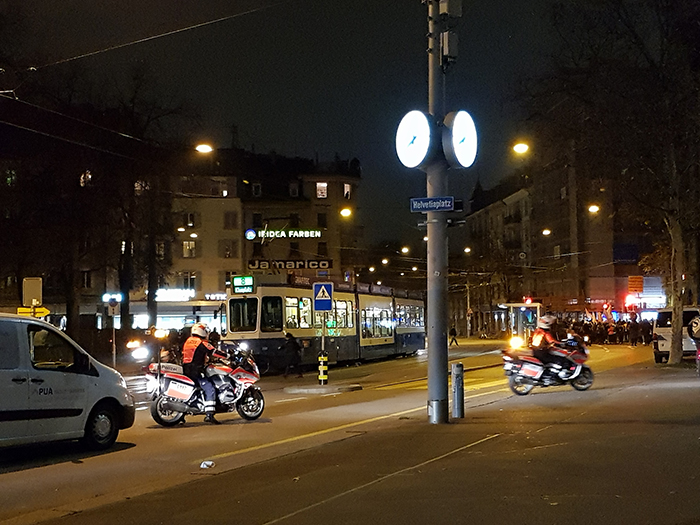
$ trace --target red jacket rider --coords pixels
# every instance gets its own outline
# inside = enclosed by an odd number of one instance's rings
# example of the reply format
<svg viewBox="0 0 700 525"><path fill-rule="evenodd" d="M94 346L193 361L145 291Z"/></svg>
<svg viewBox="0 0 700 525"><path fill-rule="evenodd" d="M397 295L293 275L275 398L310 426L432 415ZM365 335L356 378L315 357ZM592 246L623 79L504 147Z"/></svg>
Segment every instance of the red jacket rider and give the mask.
<svg viewBox="0 0 700 525"><path fill-rule="evenodd" d="M557 319L551 315L544 315L538 321L538 326L532 336L532 341L533 355L545 364L552 363L559 365L565 369L568 368L569 363L567 357L569 354L563 346L562 342L558 341L550 330Z"/></svg>

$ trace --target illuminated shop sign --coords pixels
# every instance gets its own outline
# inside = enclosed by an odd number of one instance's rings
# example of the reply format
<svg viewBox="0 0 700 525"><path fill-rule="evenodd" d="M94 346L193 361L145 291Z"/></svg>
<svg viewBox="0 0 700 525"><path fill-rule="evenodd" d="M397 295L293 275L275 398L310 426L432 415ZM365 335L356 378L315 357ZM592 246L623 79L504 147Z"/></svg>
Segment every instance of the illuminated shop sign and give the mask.
<svg viewBox="0 0 700 525"><path fill-rule="evenodd" d="M206 293L205 296L205 300L212 301L224 301L228 298L226 293Z"/></svg>
<svg viewBox="0 0 700 525"><path fill-rule="evenodd" d="M253 270L282 269L294 270L295 269L312 269L316 270L321 269L328 269L332 268L332 260L325 259L319 260L298 260L248 260L248 269Z"/></svg>
<svg viewBox="0 0 700 525"><path fill-rule="evenodd" d="M303 238L321 238L321 230L303 230L299 229L289 230L277 230L261 229L257 230L251 229L245 230L245 238L252 241L258 238L294 238L298 239Z"/></svg>
<svg viewBox="0 0 700 525"><path fill-rule="evenodd" d="M161 302L186 302L192 299L196 296L196 291L193 289L158 289L156 292L156 301Z"/></svg>

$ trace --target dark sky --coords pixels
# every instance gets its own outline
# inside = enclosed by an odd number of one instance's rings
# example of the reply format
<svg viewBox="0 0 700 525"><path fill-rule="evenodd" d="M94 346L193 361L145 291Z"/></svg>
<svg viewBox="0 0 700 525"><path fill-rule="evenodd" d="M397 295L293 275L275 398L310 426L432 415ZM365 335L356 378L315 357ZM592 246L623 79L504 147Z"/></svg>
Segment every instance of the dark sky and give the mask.
<svg viewBox="0 0 700 525"><path fill-rule="evenodd" d="M83 67L102 70L112 75L128 74L136 64L148 63L171 96L189 100L198 107L205 121L199 134L222 148L231 145L230 126L237 125L240 145L261 152L273 151L330 161L337 152L342 158L358 157L364 167L358 216L366 225L369 240L394 239L412 243L424 235L414 226L420 218L408 212L410 197L425 197L425 175L421 171L402 168L394 151L394 134L401 117L411 109L427 109L427 8L418 0L293 0L282 3L264 0L31 0L21 2L28 14L33 36L56 61L240 13L249 13L228 20L83 58L79 62ZM503 102L518 75L546 65L549 0L491 0L478 2L464 1L464 15L456 29L459 35L459 60L447 77L446 109L466 109L472 114L480 134L480 153L473 168L450 174L450 193L466 201L478 175L487 187L508 172L509 146L516 137L517 117Z"/></svg>

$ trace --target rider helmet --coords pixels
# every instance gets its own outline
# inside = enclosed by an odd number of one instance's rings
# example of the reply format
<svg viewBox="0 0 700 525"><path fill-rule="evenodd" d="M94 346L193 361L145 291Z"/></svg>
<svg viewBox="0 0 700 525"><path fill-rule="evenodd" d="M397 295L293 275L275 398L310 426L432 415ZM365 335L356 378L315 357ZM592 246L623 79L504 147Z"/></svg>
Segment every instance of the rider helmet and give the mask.
<svg viewBox="0 0 700 525"><path fill-rule="evenodd" d="M542 329L547 330L551 329L556 319L554 316L550 315L545 315L541 317L540 317L538 321L538 328Z"/></svg>
<svg viewBox="0 0 700 525"><path fill-rule="evenodd" d="M207 339L209 335L209 330L206 324L202 323L198 323L193 325L191 331L191 335L200 337L203 339Z"/></svg>

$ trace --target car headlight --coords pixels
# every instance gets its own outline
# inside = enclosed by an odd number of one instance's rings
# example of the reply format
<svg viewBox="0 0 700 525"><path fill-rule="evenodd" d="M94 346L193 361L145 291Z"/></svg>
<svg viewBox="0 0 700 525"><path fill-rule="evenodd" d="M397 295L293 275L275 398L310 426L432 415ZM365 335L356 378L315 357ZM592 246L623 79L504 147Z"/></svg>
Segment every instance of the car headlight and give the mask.
<svg viewBox="0 0 700 525"><path fill-rule="evenodd" d="M150 353L147 347L145 347L141 346L132 350L131 355L134 360L138 361L142 361L148 358L150 354Z"/></svg>

